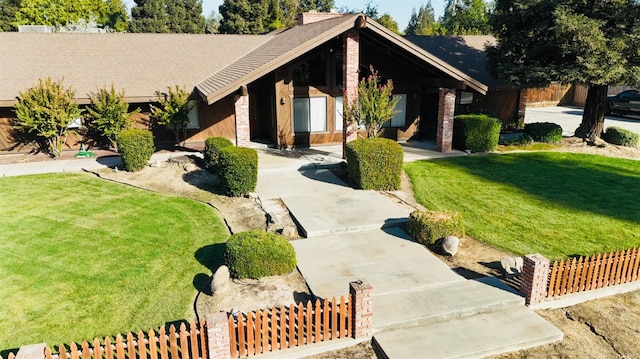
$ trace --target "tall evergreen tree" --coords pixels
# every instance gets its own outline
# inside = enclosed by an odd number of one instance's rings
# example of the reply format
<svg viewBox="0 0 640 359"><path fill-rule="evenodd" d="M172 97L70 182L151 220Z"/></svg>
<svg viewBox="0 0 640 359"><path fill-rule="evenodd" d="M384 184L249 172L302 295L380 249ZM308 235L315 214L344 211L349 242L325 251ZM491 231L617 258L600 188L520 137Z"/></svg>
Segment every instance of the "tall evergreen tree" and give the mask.
<svg viewBox="0 0 640 359"><path fill-rule="evenodd" d="M202 13L202 4L201 0L134 0L136 4L131 10L132 18L130 25L130 32L163 33L204 33L205 29L205 19Z"/></svg>
<svg viewBox="0 0 640 359"><path fill-rule="evenodd" d="M436 35L439 31L439 24L435 20L434 10L430 0L426 4L421 6L417 12L414 7L409 23L404 32L408 35Z"/></svg>
<svg viewBox="0 0 640 359"><path fill-rule="evenodd" d="M0 31L17 31L17 27L14 25L15 19L15 14L19 9L21 4L21 0L0 0Z"/></svg>
<svg viewBox="0 0 640 359"><path fill-rule="evenodd" d="M222 18L219 29L220 33L237 34L257 34L269 31L269 0L225 0L219 8Z"/></svg>
<svg viewBox="0 0 640 359"><path fill-rule="evenodd" d="M448 0L443 17L440 22L445 32L452 35L473 35L488 34L492 31L489 22L489 7L484 0Z"/></svg>
<svg viewBox="0 0 640 359"><path fill-rule="evenodd" d="M607 91L608 85L621 84L637 85L640 81L640 24L637 20L640 16L640 3L635 0L599 0L595 1L575 0L497 0L491 23L498 41L496 45L486 48L489 59L488 65L491 72L503 79L524 87L544 86L553 81L583 84L589 88L581 124L576 131L576 136L592 140L600 136L603 130Z"/></svg>
<svg viewBox="0 0 640 359"><path fill-rule="evenodd" d="M385 13L380 17L375 20L385 27L390 30L397 34L402 35L401 31L399 30L399 26L397 22L392 18L390 14Z"/></svg>
<svg viewBox="0 0 640 359"><path fill-rule="evenodd" d="M164 0L134 0L135 4L131 11L130 31L136 33L169 33L168 22L168 17L165 10Z"/></svg>

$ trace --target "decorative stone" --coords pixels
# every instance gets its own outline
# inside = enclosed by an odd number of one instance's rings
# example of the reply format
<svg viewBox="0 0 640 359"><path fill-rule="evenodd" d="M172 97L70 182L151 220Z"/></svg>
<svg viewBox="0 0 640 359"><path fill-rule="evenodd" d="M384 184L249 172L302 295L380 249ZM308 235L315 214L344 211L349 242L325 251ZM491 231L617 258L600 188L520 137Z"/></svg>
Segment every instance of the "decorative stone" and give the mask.
<svg viewBox="0 0 640 359"><path fill-rule="evenodd" d="M229 290L230 282L230 273L228 267L223 265L218 268L213 276L213 278L211 286L213 294L217 295L218 294L222 294Z"/></svg>
<svg viewBox="0 0 640 359"><path fill-rule="evenodd" d="M297 236L297 228L293 226L286 226L283 228L282 229L280 234L288 238L293 238Z"/></svg>
<svg viewBox="0 0 640 359"><path fill-rule="evenodd" d="M502 267L506 275L518 275L522 273L523 263L523 257L503 257L500 261Z"/></svg>
<svg viewBox="0 0 640 359"><path fill-rule="evenodd" d="M457 253L460 244L460 240L458 237L452 236L448 236L442 240L442 249L443 253L447 254L452 257Z"/></svg>

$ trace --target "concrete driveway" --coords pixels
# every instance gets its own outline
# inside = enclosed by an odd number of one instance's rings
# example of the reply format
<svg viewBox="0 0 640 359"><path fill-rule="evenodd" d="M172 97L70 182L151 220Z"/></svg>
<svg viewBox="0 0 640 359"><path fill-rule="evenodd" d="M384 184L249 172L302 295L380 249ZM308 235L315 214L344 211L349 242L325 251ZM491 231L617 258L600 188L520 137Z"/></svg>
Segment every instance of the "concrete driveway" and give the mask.
<svg viewBox="0 0 640 359"><path fill-rule="evenodd" d="M560 106L552 107L527 108L525 115L525 123L544 122L550 122L555 123L561 126L563 130L563 136L573 136L576 130L579 126L581 122L583 113L583 109L578 107ZM636 133L640 133L640 118L636 116L632 117L606 116L604 125L605 129L612 126L620 127Z"/></svg>

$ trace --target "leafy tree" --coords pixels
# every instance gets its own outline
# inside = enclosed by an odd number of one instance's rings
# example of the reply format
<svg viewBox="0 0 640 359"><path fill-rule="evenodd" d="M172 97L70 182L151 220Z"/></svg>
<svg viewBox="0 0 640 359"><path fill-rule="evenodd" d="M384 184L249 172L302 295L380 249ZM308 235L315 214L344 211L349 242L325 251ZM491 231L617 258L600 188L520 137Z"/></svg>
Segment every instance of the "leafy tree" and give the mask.
<svg viewBox="0 0 640 359"><path fill-rule="evenodd" d="M370 65L370 75L359 82L358 89L358 98L351 103L345 103L345 115L348 122L355 123L366 128L368 137L377 137L384 123L392 118L397 112L395 108L400 98L394 98L392 94L393 90L393 81L389 78L384 85L381 83L382 79L376 70Z"/></svg>
<svg viewBox="0 0 640 359"><path fill-rule="evenodd" d="M439 31L439 24L435 20L434 10L430 0L426 4L421 6L417 12L414 7L409 23L404 32L408 35L436 35Z"/></svg>
<svg viewBox="0 0 640 359"><path fill-rule="evenodd" d="M39 80L38 84L19 93L18 102L15 108L16 117L15 126L18 131L33 134L38 138L44 140L47 146L47 150L53 157L58 157L62 151L62 147L66 142L68 127L72 120L80 118L82 112L74 101L75 93L70 87L66 89L62 86L62 81L58 82L47 78Z"/></svg>
<svg viewBox="0 0 640 359"><path fill-rule="evenodd" d="M22 0L20 7L15 14L15 25L44 25L58 27L68 25L73 22L76 23L81 19L88 21L95 18L101 26L107 26L112 29L117 31L121 31L125 30L127 21L127 11L121 0Z"/></svg>
<svg viewBox="0 0 640 359"><path fill-rule="evenodd" d="M161 33L204 33L205 29L205 19L202 15L202 4L201 0L135 0L135 6L131 9L132 19L130 26L130 32Z"/></svg>
<svg viewBox="0 0 640 359"><path fill-rule="evenodd" d="M105 87L97 90L97 92L89 94L91 101L91 106L87 108L90 127L94 129L102 136L108 139L117 152L117 135L123 130L131 125L131 115L139 112L139 108L132 112L128 112L129 104L127 103L124 88L117 92L112 84L109 90Z"/></svg>
<svg viewBox="0 0 640 359"><path fill-rule="evenodd" d="M189 122L189 113L192 108L189 102L190 93L184 88L177 86L167 88L169 92L163 93L156 90L156 95L158 99L159 106L151 106L151 115L157 124L169 127L176 136L176 143L180 143L180 134L185 139L187 126Z"/></svg>
<svg viewBox="0 0 640 359"><path fill-rule="evenodd" d="M492 73L517 85L528 87L544 86L553 81L584 84L589 88L581 124L576 131L576 136L591 140L602 135L608 85L625 83L638 84L640 77L640 26L637 20L640 15L640 2L633 0L602 0L596 1L574 0L498 0L490 21L499 43L486 49L489 59L488 66Z"/></svg>
<svg viewBox="0 0 640 359"><path fill-rule="evenodd" d="M390 14L385 14L376 20L378 22L385 27L390 30L399 35L403 35L399 29L398 23L392 18Z"/></svg>
<svg viewBox="0 0 640 359"><path fill-rule="evenodd" d="M488 34L492 31L489 22L489 7L484 0L448 0L443 17L440 22L446 33L453 35L475 35Z"/></svg>
<svg viewBox="0 0 640 359"><path fill-rule="evenodd" d="M210 15L205 19L205 33L210 34L215 34L219 32L219 28L220 24L221 16L214 11L211 11Z"/></svg>
<svg viewBox="0 0 640 359"><path fill-rule="evenodd" d="M237 34L258 34L268 31L271 18L269 14L269 0L225 0L219 8L222 18L219 29L220 33Z"/></svg>
<svg viewBox="0 0 640 359"><path fill-rule="evenodd" d="M19 9L21 4L21 0L0 0L0 31L17 31L17 28L14 23L15 21L15 14Z"/></svg>
<svg viewBox="0 0 640 359"><path fill-rule="evenodd" d="M299 4L299 8L300 12L299 13L307 12L311 10L315 10L325 12L329 12L334 6L334 0L300 0Z"/></svg>

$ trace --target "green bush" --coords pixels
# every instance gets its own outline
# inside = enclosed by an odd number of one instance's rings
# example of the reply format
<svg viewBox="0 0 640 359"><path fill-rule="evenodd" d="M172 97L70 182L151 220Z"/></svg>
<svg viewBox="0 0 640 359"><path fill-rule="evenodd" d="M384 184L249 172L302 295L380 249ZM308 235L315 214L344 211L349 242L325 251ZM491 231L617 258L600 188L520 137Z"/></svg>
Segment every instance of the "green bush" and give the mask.
<svg viewBox="0 0 640 359"><path fill-rule="evenodd" d="M554 123L546 122L540 123L530 123L525 125L524 129L524 133L532 138L535 142L554 143L559 143L562 139L562 127Z"/></svg>
<svg viewBox="0 0 640 359"><path fill-rule="evenodd" d="M137 171L142 169L147 166L150 159L155 150L153 136L150 131L141 129L132 128L121 131L117 137L118 150L120 154L126 170L129 171Z"/></svg>
<svg viewBox="0 0 640 359"><path fill-rule="evenodd" d="M224 190L228 195L236 197L245 195L255 190L257 182L258 158L256 150L242 147L226 147L221 150L219 156L219 174Z"/></svg>
<svg viewBox="0 0 640 359"><path fill-rule="evenodd" d="M205 168L211 172L217 173L217 169L220 153L223 148L230 147L234 146L233 142L226 138L222 137L208 137L205 141L205 147L203 152Z"/></svg>
<svg viewBox="0 0 640 359"><path fill-rule="evenodd" d="M473 114L469 115L457 115L454 120L453 143L454 147L460 150L469 150L473 152L489 152L495 150L498 144L501 127L501 123L498 119L482 114Z"/></svg>
<svg viewBox="0 0 640 359"><path fill-rule="evenodd" d="M253 230L234 234L230 237L226 244L226 249L224 255L225 261L230 271L231 276L235 278L251 278L258 279L266 276L270 276L286 274L294 270L297 264L295 251L292 245L282 236L272 233L257 230Z"/></svg>
<svg viewBox="0 0 640 359"><path fill-rule="evenodd" d="M638 147L639 141L639 135L631 131L618 127L611 126L607 128L605 132L603 133L602 138L606 142L618 145L629 147Z"/></svg>
<svg viewBox="0 0 640 359"><path fill-rule="evenodd" d="M398 190L400 187L404 153L402 147L396 142L392 140L381 138L368 138L366 139L359 139L348 143L346 147L347 169L349 174L349 178L355 183L357 187L367 190Z"/></svg>
<svg viewBox="0 0 640 359"><path fill-rule="evenodd" d="M456 236L460 238L464 237L465 233L464 223L461 214L456 212L440 211L419 211L417 210L411 213L407 225L408 233L419 242L423 244L434 244L438 239L450 236Z"/></svg>

